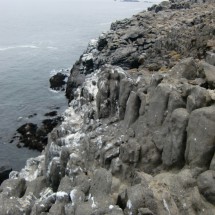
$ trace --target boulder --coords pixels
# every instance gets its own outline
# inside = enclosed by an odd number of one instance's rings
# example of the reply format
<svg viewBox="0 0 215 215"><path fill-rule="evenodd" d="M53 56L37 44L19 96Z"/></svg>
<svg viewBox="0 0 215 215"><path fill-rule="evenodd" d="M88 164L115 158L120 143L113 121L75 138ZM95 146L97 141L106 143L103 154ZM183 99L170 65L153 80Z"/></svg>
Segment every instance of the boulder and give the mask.
<svg viewBox="0 0 215 215"><path fill-rule="evenodd" d="M137 163L140 159L140 152L141 148L139 144L134 140L130 140L129 143L121 144L120 149L120 153L119 157L124 163L137 164Z"/></svg>
<svg viewBox="0 0 215 215"><path fill-rule="evenodd" d="M176 65L172 68L171 73L174 76L178 78L185 78L189 80L193 80L198 77L198 68L196 64L196 63L193 58L187 58L181 61Z"/></svg>
<svg viewBox="0 0 215 215"><path fill-rule="evenodd" d="M215 53L213 52L209 52L209 50L206 54L206 62L214 66L215 66Z"/></svg>
<svg viewBox="0 0 215 215"><path fill-rule="evenodd" d="M19 179L9 179L4 181L1 185L0 189L4 194L5 192L6 196L11 197L17 197L21 198L25 193L26 189L26 183L25 179L21 178Z"/></svg>
<svg viewBox="0 0 215 215"><path fill-rule="evenodd" d="M50 210L50 209L55 202L56 200L56 194L54 194L51 188L47 188L41 192L41 198L36 201L32 208L31 215L39 215Z"/></svg>
<svg viewBox="0 0 215 215"><path fill-rule="evenodd" d="M211 161L210 166L210 170L214 170L215 172L215 152L214 155Z"/></svg>
<svg viewBox="0 0 215 215"><path fill-rule="evenodd" d="M42 177L39 177L34 180L27 183L27 188L25 193L25 197L26 196L32 193L36 198L39 198L40 196L41 191L47 187L47 182L45 177L44 176L40 176Z"/></svg>
<svg viewBox="0 0 215 215"><path fill-rule="evenodd" d="M186 130L188 122L189 116L188 112L184 109L183 108L179 108L179 109L174 110L171 117L170 125L170 133L168 134L169 138L167 142L164 145L162 156L162 160L164 165L169 166L177 165L182 166L184 162L184 155L186 144Z"/></svg>
<svg viewBox="0 0 215 215"><path fill-rule="evenodd" d="M61 180L59 185L58 188L59 193L61 190L61 192L65 192L69 194L73 187L73 184L71 180L68 176L64 176Z"/></svg>
<svg viewBox="0 0 215 215"><path fill-rule="evenodd" d="M93 197L99 197L97 198L110 194L112 181L112 177L111 173L106 170L106 169L101 168L96 170L91 181L90 193L91 193Z"/></svg>
<svg viewBox="0 0 215 215"><path fill-rule="evenodd" d="M187 98L187 103L186 107L189 113L196 109L207 106L207 105L209 102L209 95L208 91L204 88L197 86L192 88L190 94Z"/></svg>
<svg viewBox="0 0 215 215"><path fill-rule="evenodd" d="M200 167L208 169L213 156L214 155L215 145L214 138L215 140L215 106L209 106L211 107L206 107L198 109L192 112L189 119L187 131L187 141L185 155L185 159L187 163L188 164L193 167Z"/></svg>
<svg viewBox="0 0 215 215"><path fill-rule="evenodd" d="M205 78L208 84L208 88L213 89L215 89L215 66L214 66L203 61L201 61L200 64L200 68L204 69L203 70L203 74L205 75Z"/></svg>
<svg viewBox="0 0 215 215"><path fill-rule="evenodd" d="M164 120L165 116L165 112L167 108L168 104L169 94L170 96L171 89L170 85L162 83L158 85L150 97L148 110L147 115L147 122L150 127L157 127L161 126Z"/></svg>
<svg viewBox="0 0 215 215"><path fill-rule="evenodd" d="M42 121L42 125L38 127L38 125L31 123L27 123L21 126L17 129L17 131L20 135L19 140L19 142L24 144L25 147L28 147L32 149L37 149L38 151L42 151L45 147L47 144L47 135L62 121L62 117L58 116L50 119L46 119Z"/></svg>
<svg viewBox="0 0 215 215"><path fill-rule="evenodd" d="M215 171L211 170L207 170L209 171L204 172L198 176L197 180L197 184L200 192L208 201L214 205L215 205Z"/></svg>
<svg viewBox="0 0 215 215"><path fill-rule="evenodd" d="M174 90L170 93L169 97L168 106L168 113L172 113L175 109L180 108L185 108L186 106L185 102L183 100L182 96L178 91Z"/></svg>
<svg viewBox="0 0 215 215"><path fill-rule="evenodd" d="M129 187L126 191L126 195L123 197L122 195L121 197L124 202L126 202L125 209L125 211L129 214L137 215L138 213L138 209L144 208L148 208L150 210L155 214L157 214L157 206L156 202L154 198L153 191L149 188L147 184L143 185L144 184L139 184Z"/></svg>
<svg viewBox="0 0 215 215"><path fill-rule="evenodd" d="M65 204L63 203L56 203L58 204L53 204L49 211L48 215L55 215L59 214L60 215L65 215L65 207L64 209Z"/></svg>
<svg viewBox="0 0 215 215"><path fill-rule="evenodd" d="M66 83L65 79L67 78L67 75L63 74L59 72L58 73L52 76L49 81L50 83L50 88L51 88L55 90L62 90L63 87Z"/></svg>

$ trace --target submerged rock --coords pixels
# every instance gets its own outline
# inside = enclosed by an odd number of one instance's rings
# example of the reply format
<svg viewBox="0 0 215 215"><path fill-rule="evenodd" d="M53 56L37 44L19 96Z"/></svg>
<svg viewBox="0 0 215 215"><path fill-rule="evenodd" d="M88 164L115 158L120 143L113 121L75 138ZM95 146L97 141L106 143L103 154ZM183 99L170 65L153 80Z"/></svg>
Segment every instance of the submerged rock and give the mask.
<svg viewBox="0 0 215 215"><path fill-rule="evenodd" d="M56 118L46 119L42 121L42 125L38 127L38 125L31 123L27 123L18 128L17 131L20 135L19 140L19 142L24 144L25 147L29 147L31 149L36 149L40 151L42 151L47 144L47 135L62 121L62 117L54 117Z"/></svg>
<svg viewBox="0 0 215 215"><path fill-rule="evenodd" d="M66 83L65 79L68 77L66 74L63 74L59 72L58 73L52 76L49 81L50 83L50 88L54 90L63 90L63 88Z"/></svg>
<svg viewBox="0 0 215 215"><path fill-rule="evenodd" d="M0 166L0 184L5 180L9 178L9 175L12 170L12 167L8 166Z"/></svg>

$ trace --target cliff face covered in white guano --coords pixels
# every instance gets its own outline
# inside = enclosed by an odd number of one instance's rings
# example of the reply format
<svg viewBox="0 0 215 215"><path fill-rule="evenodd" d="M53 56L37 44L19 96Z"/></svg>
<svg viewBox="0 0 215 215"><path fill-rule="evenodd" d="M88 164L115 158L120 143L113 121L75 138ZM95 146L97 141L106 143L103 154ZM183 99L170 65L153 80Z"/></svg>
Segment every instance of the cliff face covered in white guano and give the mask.
<svg viewBox="0 0 215 215"><path fill-rule="evenodd" d="M112 24L110 31L100 36L98 40L91 41L87 49L73 67L68 81L66 94L70 101L70 105L64 114L64 121L49 134L48 144L41 156L29 160L25 168L20 172L12 172L9 179L3 182L0 188L0 210L2 214L61 215L111 215L163 215L176 214L189 215L204 214L211 215L215 214L215 68L215 1L207 1L203 3L177 1L175 2L164 2L132 17Z"/></svg>

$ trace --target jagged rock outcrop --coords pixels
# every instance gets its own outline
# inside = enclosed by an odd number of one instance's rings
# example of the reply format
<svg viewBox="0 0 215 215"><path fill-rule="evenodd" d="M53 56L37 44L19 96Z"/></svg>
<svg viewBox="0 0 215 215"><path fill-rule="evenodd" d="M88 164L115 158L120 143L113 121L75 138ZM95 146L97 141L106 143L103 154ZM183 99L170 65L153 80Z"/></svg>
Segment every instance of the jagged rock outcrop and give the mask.
<svg viewBox="0 0 215 215"><path fill-rule="evenodd" d="M214 40L214 25L210 18L214 18L215 4L210 3L193 4L189 2L163 3L159 6L151 8L152 12L143 12L130 19L126 19L112 24L112 31L106 34L101 35L98 41L91 42L79 61L73 66L67 87L67 95L71 101L69 106L65 113L63 122L50 133L48 139L48 144L41 156L28 160L26 167L20 172L11 172L10 179L3 182L0 188L0 209L3 214L21 214L38 215L43 214L82 215L105 214L120 215L147 215L170 214L199 215L204 214L211 215L215 214L214 172L215 168L215 121L214 117L215 105L215 88L213 84L213 75L215 68L212 61L205 55L204 51L214 52L213 42L208 42ZM190 40L195 31L196 36ZM177 32L178 41L174 38ZM198 37L198 42L192 42Z"/></svg>

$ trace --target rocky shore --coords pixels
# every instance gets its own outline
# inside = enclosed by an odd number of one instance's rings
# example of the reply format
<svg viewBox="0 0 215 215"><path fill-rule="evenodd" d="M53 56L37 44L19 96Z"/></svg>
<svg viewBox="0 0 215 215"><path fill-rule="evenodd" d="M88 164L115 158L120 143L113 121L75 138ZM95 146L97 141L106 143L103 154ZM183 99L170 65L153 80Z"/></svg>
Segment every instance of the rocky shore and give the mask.
<svg viewBox="0 0 215 215"><path fill-rule="evenodd" d="M25 167L19 172L12 171L9 179L4 181L0 187L0 210L2 215L119 215L215 215L215 22L215 0L207 0L203 2L185 1L164 2L136 15L131 18L113 23L109 32L103 34L96 40L92 40L83 54L73 67L67 82L66 95L70 102L69 106L63 115L63 122L48 135L48 144L40 156L28 160Z"/></svg>

